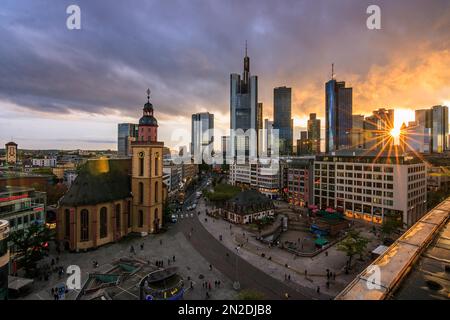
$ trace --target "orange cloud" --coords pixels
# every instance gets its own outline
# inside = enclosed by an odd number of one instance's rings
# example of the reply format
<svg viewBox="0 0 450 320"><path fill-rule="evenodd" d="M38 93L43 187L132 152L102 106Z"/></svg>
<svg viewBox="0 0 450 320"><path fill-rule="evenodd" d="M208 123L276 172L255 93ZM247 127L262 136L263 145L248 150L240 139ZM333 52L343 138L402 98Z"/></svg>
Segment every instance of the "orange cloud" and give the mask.
<svg viewBox="0 0 450 320"><path fill-rule="evenodd" d="M341 81L346 81L347 86L353 87L353 114L370 114L373 110L383 107L398 109L411 109L428 108L434 105L448 103L450 99L450 50L433 50L426 46L416 48L416 52L405 52L392 57L385 65L372 65L366 75L353 74L349 75L341 75L336 78ZM324 84L327 79L323 79L322 83L316 81L304 84L295 84L293 91L293 117L298 118L306 118L310 112L315 112L320 117L324 117L325 106L324 89Z"/></svg>

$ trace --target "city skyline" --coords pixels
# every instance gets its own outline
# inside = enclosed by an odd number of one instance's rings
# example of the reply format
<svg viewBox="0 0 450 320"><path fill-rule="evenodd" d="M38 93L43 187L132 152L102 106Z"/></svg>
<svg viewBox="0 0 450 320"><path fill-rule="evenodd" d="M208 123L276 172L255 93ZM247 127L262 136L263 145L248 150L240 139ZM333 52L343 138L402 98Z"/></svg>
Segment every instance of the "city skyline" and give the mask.
<svg viewBox="0 0 450 320"><path fill-rule="evenodd" d="M248 53L252 60L252 71L259 76L258 98L264 105L263 118L273 119L273 87L292 86L292 111L295 125L294 142L300 130L305 128L309 113L316 113L324 126L325 101L322 86L330 79L330 63L335 63L336 76L353 88L353 113L368 115L378 108L391 108L409 117L405 122L413 120L414 110L440 105L450 105L450 77L445 71L450 59L448 35L450 8L447 2L380 2L383 14L382 31L368 30L365 25L367 3L297 2L288 11L273 4L258 3L255 15L248 15L256 4L250 2L244 5L236 3L210 5L202 1L194 8L182 3L144 4L130 8L120 4L109 6L81 1L82 30L70 31L65 28L65 3L44 6L45 2L15 2L9 1L0 10L5 23L0 29L0 37L11 45L0 50L0 57L6 67L1 69L0 102L0 127L1 145L12 139L23 148L48 149L116 149L117 123L132 122L139 115L147 86L155 93L152 97L161 127L160 137L172 148L170 135L174 128L181 127L190 132L190 114L207 111L215 114L217 129L229 129L229 73L241 70L244 42L248 39ZM229 10L237 12L247 23L237 37L231 18L218 17L217 11ZM164 17L174 22L158 28L158 21ZM185 28L189 41L177 35L181 27ZM152 12L155 21L148 22L146 12ZM121 50L116 43L125 48L130 47L134 50ZM315 16L323 16L318 25ZM314 35L304 31L314 28ZM218 22L218 27L211 24L213 20ZM355 50L347 50L350 43ZM411 9L404 13L405 6ZM105 9L109 15L101 14Z"/></svg>

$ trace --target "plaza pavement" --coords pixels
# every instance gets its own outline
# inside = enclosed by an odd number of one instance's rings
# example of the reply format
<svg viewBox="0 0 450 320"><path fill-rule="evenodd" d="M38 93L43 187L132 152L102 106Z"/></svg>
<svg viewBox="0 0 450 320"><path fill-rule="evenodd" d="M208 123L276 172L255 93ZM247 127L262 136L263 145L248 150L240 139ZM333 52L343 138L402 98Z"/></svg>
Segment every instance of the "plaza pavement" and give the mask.
<svg viewBox="0 0 450 320"><path fill-rule="evenodd" d="M103 246L97 249L86 252L75 253L63 252L59 255L59 265L65 268L70 265L78 265L81 269L82 275L81 280L82 286L87 279L89 273L106 271L112 267L111 262L121 257L133 256L130 252L130 245L134 246L137 258L149 260L153 263L157 260L163 260L166 267L168 259L172 260L174 254L177 260L169 266L179 266L179 274L184 278L186 291L184 300L201 300L206 298L206 290L202 288L202 282L209 281L213 290L209 291L210 299L236 299L236 292L232 286L232 282L216 269L209 270L209 264L191 245L183 234L173 227L165 233L143 237L135 237L123 240L119 242ZM35 281L32 292L19 299L38 300L53 300L50 289L65 282L67 277L64 275L60 280L57 273L53 273L48 281ZM72 290L66 296L67 300L75 299L78 290ZM56 257L55 251L51 250L51 254L46 260L50 264L51 259ZM222 282L219 289L214 288L214 283L217 279ZM190 290L190 281L186 280L189 276L194 283L194 289ZM99 262L99 268L93 268L93 259ZM140 249L140 243L144 243L144 250ZM201 274L204 278L200 279Z"/></svg>
<svg viewBox="0 0 450 320"><path fill-rule="evenodd" d="M338 251L334 245L327 250L328 256L324 251L313 257L299 257L286 251L276 247L270 247L256 240L255 235L250 233L238 225L232 224L222 219L216 219L205 214L204 213L206 209L211 210L201 199L196 210L203 213L198 217L202 225L217 239L222 235L222 241L223 245L239 254L244 259L271 276L295 288L302 287L316 290L319 285L321 299L324 296L334 297L348 285L355 277L371 261L358 262L356 269L347 275L344 271L345 266L348 259L344 252ZM365 229L361 229L362 234L371 240L366 251L370 252L380 243L377 239ZM326 285L327 280L326 269L336 274L335 280L330 280L330 286L327 290ZM290 275L290 281L285 279L285 275ZM305 278L305 270L307 270L307 277ZM237 250L238 245L243 246ZM265 257L260 256L264 253ZM230 231L230 224L232 227Z"/></svg>

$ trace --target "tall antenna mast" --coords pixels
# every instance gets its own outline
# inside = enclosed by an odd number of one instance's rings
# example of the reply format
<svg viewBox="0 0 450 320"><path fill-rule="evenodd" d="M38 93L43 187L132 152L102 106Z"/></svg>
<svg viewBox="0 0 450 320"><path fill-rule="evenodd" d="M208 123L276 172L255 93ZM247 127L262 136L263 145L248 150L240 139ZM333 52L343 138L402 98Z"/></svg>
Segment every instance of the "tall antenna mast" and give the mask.
<svg viewBox="0 0 450 320"><path fill-rule="evenodd" d="M334 69L334 63L332 63L332 67L331 78L333 81L335 76Z"/></svg>

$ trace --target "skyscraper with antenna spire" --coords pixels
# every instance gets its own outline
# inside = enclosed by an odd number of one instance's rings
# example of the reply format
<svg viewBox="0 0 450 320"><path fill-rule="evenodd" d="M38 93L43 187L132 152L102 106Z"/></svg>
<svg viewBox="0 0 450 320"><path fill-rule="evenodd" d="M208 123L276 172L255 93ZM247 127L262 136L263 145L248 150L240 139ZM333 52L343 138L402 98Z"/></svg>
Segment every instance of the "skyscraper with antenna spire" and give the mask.
<svg viewBox="0 0 450 320"><path fill-rule="evenodd" d="M247 41L245 45L244 67L242 76L233 72L230 76L230 149L233 158L241 152L245 155L246 160L250 157L257 157L258 153L258 131L259 127L258 120L258 77L250 75L250 59L248 55ZM244 136L235 134L235 130L239 130L240 128L244 133L251 129L255 130L255 135L250 135Z"/></svg>

